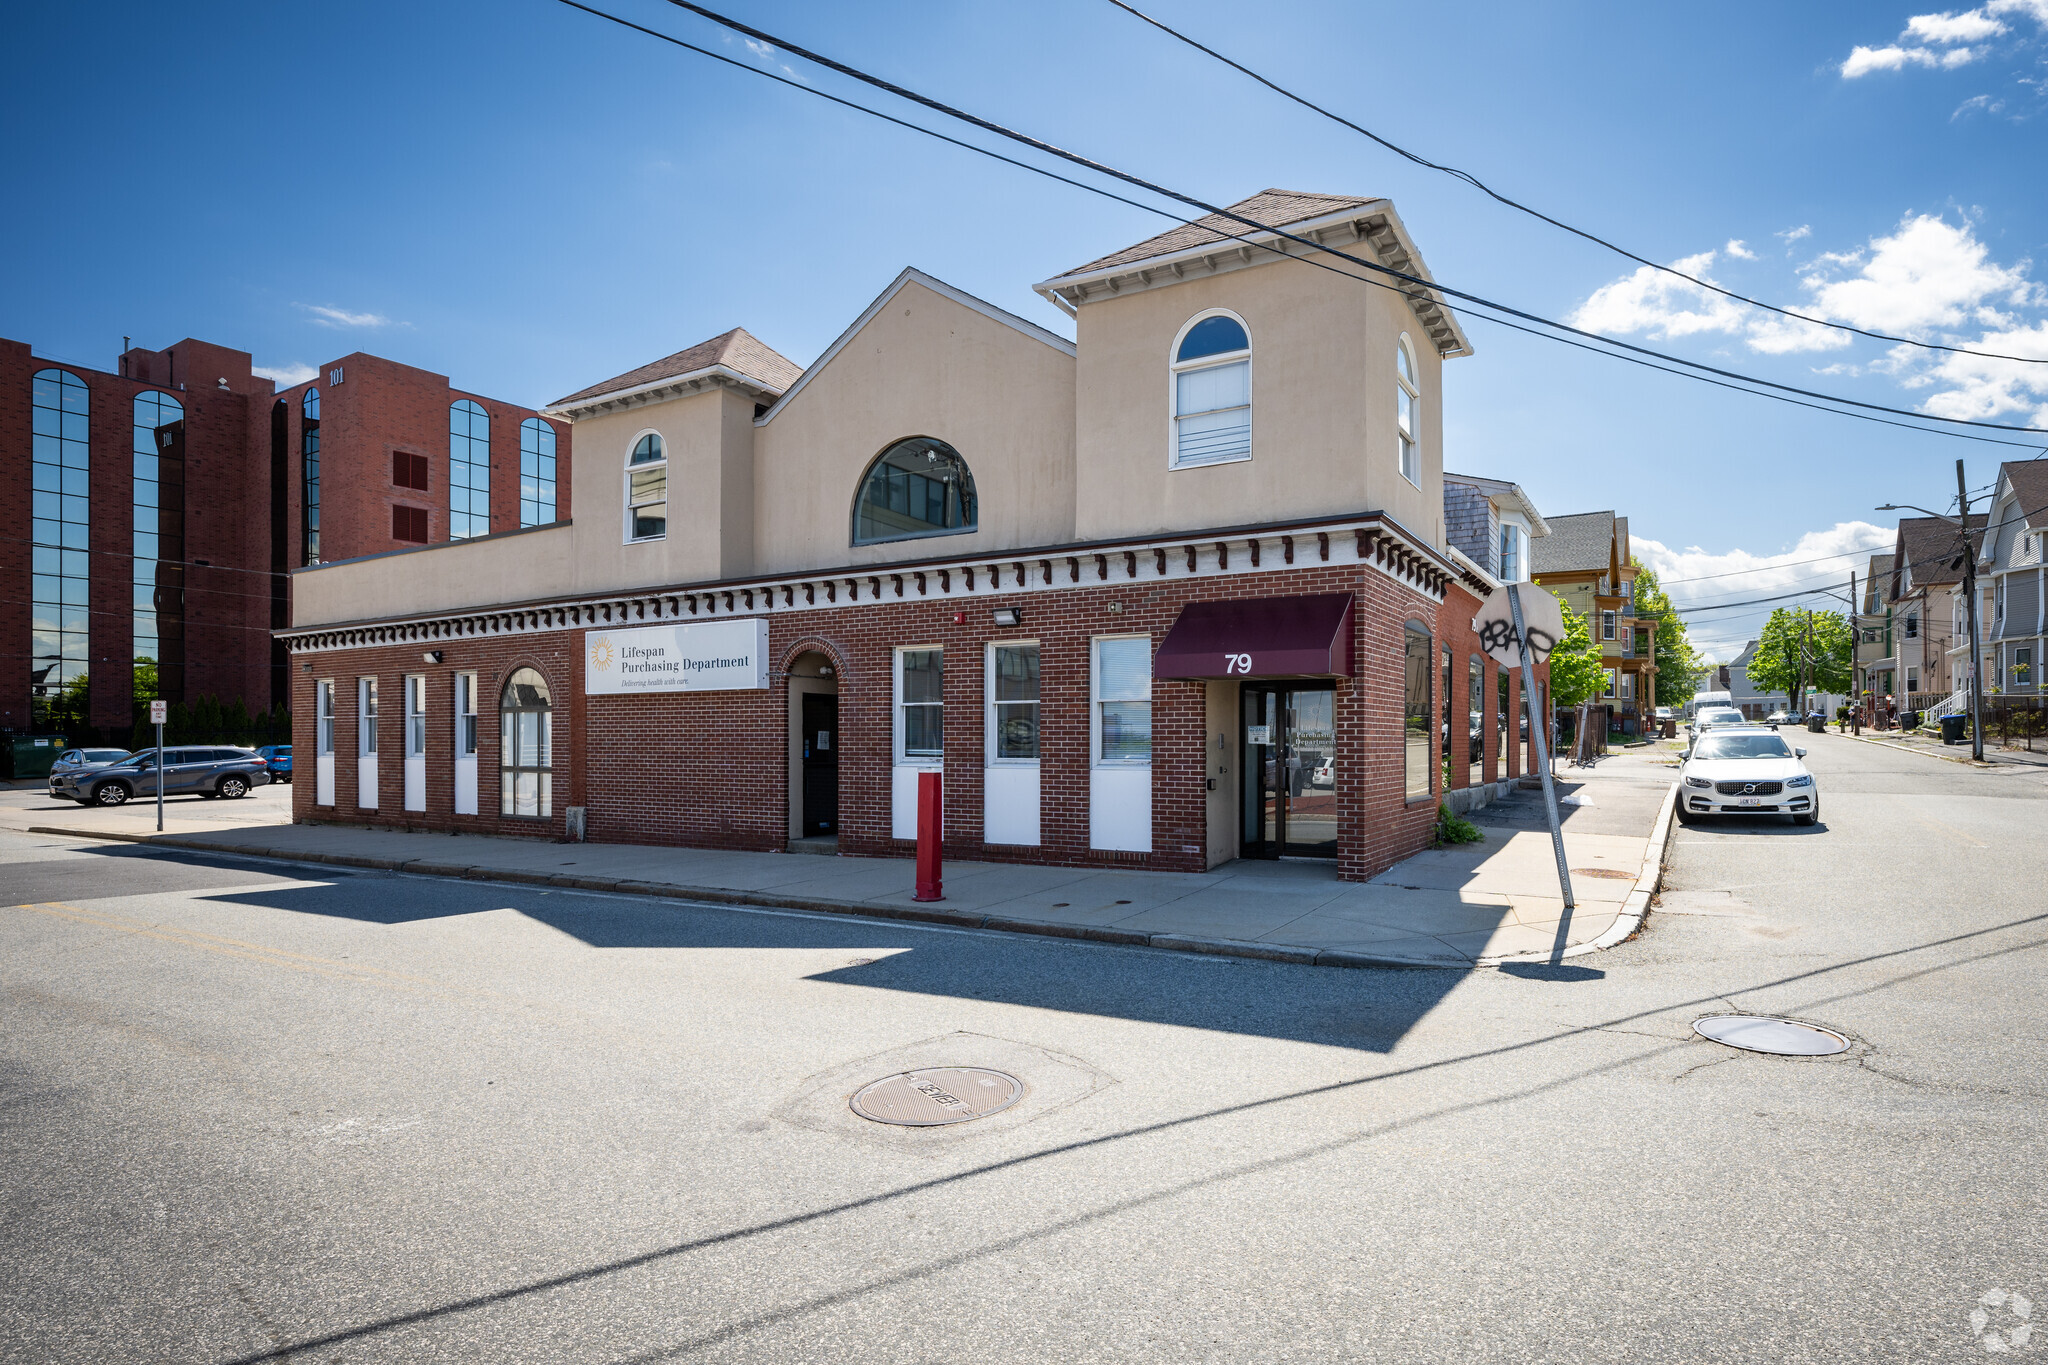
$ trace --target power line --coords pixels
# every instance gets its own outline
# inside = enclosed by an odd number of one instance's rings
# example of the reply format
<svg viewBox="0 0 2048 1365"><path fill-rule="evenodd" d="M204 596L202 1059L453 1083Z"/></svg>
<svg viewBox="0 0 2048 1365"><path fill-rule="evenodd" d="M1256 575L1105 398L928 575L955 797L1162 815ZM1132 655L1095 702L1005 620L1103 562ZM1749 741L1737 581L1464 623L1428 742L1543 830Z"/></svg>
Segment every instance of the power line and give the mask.
<svg viewBox="0 0 2048 1365"><path fill-rule="evenodd" d="M1780 568L1793 567L1875 552L1880 546L1873 546L1863 549L1848 551L1807 559L1716 574L1697 576L1693 578L1672 580L1658 579L1659 585L1665 587L1740 575L1773 571Z"/></svg>
<svg viewBox="0 0 2048 1365"><path fill-rule="evenodd" d="M1363 136L1415 164L1460 179L1501 204L1606 249L1629 260L1739 302L1786 317L1878 340L1944 352L2036 364L2048 364L2048 359L1993 353L1894 335L1819 318L1743 295L1710 281L1644 257L1595 234L1572 225L1500 193L1470 173L1429 160L1284 87L1235 60L1135 8L1124 0L1107 0L1111 4L1177 40L1221 62L1285 98Z"/></svg>
<svg viewBox="0 0 2048 1365"><path fill-rule="evenodd" d="M667 0L673 6L696 14L732 31L787 51L815 64L967 124L1163 197L1238 223L1254 233L1266 233L1435 294L1454 298L1557 331L1701 372L1833 404L1951 426L2048 435L2048 429L1930 415L1804 389L1708 365L1581 329L1364 259L1131 174L957 108L808 49L687 0ZM614 17L572 0L561 2L608 19ZM1234 239L1234 235L1207 228L1223 238Z"/></svg>

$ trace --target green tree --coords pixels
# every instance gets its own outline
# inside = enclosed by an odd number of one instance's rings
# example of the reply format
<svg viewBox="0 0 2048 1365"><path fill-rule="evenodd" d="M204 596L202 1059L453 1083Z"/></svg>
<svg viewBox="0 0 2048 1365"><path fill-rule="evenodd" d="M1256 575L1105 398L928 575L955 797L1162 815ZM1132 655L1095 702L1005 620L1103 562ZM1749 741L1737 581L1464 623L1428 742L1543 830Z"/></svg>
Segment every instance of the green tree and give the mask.
<svg viewBox="0 0 2048 1365"><path fill-rule="evenodd" d="M1632 556L1631 563L1639 570L1634 589L1638 614L1657 621L1654 637L1655 663L1657 668L1655 706L1681 707L1690 702L1706 666L1690 643L1684 621L1653 572Z"/></svg>
<svg viewBox="0 0 2048 1365"><path fill-rule="evenodd" d="M1845 617L1838 612L1780 608L1774 610L1759 637L1758 646L1748 666L1748 677L1757 690L1784 692L1791 700L1794 712L1803 711L1806 690L1846 694L1852 684L1854 636Z"/></svg>
<svg viewBox="0 0 2048 1365"><path fill-rule="evenodd" d="M1605 686L1605 671L1600 648L1593 640L1584 618L1565 605L1563 609L1564 635L1549 657L1551 702L1558 708L1569 708L1603 693Z"/></svg>

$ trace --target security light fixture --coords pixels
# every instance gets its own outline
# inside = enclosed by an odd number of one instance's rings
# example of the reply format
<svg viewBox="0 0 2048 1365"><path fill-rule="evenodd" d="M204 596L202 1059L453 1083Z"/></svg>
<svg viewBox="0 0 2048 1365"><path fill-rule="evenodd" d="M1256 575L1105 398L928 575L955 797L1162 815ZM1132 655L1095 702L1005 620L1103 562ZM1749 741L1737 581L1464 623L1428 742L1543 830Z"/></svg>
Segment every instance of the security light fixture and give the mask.
<svg viewBox="0 0 2048 1365"><path fill-rule="evenodd" d="M444 655L444 651L438 650L425 651L422 657L425 662L432 664L437 664L443 661Z"/></svg>
<svg viewBox="0 0 2048 1365"><path fill-rule="evenodd" d="M1013 607L995 608L992 613L992 618L995 625L1007 627L1014 627L1021 624L1021 609Z"/></svg>

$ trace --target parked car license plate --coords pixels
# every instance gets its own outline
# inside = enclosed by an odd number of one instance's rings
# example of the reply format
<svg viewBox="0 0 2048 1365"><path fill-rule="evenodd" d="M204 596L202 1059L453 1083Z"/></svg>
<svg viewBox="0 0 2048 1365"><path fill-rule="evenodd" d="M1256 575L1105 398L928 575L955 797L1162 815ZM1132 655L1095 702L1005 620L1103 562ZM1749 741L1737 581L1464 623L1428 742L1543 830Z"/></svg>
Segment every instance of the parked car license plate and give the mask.
<svg viewBox="0 0 2048 1365"><path fill-rule="evenodd" d="M1753 807L1762 804L1761 798L1755 797L1742 797L1737 800L1738 806L1749 807Z"/></svg>

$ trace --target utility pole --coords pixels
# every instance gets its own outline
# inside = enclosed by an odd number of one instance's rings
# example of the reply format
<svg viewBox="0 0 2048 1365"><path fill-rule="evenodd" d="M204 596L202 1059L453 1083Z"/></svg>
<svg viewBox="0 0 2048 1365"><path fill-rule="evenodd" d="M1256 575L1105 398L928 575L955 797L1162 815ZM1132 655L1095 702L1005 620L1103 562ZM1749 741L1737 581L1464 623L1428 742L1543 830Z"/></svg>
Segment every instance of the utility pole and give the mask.
<svg viewBox="0 0 2048 1365"><path fill-rule="evenodd" d="M1972 757L1977 762L1983 762L1983 731L1980 627L1976 583L1975 552L1968 533L1969 502L1963 460L1958 457L1956 464L1961 538L1965 555L1963 582L1967 600L1970 645L1969 670L1971 701Z"/></svg>

